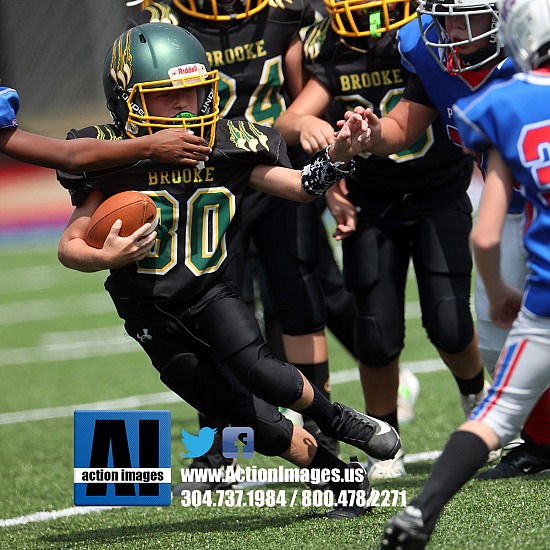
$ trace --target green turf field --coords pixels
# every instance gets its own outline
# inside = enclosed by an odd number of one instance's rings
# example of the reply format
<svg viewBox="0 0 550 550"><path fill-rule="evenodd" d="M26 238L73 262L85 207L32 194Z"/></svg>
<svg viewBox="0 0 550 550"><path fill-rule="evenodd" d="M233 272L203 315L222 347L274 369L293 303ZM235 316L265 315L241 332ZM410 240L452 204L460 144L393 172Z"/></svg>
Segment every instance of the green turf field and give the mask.
<svg viewBox="0 0 550 550"><path fill-rule="evenodd" d="M384 523L398 508L381 506L361 518L337 522L323 519L324 507L257 507L183 508L177 499L168 507L128 507L93 512L73 506L73 408L111 408L164 409L172 411L172 478L176 481L182 464L181 428L197 434L196 414L188 405L176 401L162 384L135 342L126 335L102 286L104 274L83 274L66 270L56 261L56 240L29 243L22 249L5 242L0 249L0 375L2 380L0 406L0 549L165 549L170 548L225 549L377 549ZM537 476L529 479L469 483L447 508L432 539L431 549L495 549L550 549L550 477ZM418 374L421 384L414 422L402 427L403 445L408 457L440 449L453 429L462 422L457 390L450 374L442 369ZM331 368L334 375L333 398L363 410L359 381L353 379L355 362L331 340ZM437 357L423 335L413 283L408 295L407 347L403 359L416 368ZM408 477L376 484L376 489L406 491L407 500L413 497L419 490L433 463L416 459L407 464ZM286 463L257 455L246 464L273 466ZM306 486L276 486L271 489L302 492ZM344 445L345 459L352 453L365 462L366 456Z"/></svg>

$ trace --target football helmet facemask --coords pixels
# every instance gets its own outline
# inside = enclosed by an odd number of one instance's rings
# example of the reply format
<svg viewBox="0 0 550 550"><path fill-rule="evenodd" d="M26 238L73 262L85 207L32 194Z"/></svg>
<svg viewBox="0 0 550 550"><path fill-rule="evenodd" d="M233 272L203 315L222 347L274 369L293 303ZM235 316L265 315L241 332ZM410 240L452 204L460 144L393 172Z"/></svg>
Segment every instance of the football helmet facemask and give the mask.
<svg viewBox="0 0 550 550"><path fill-rule="evenodd" d="M410 0L399 0L395 1L383 0L324 0L327 12L331 17L331 21L334 32L343 37L351 38L356 37L369 37L376 38L389 31L400 27L412 20L417 16L415 9L417 2Z"/></svg>
<svg viewBox="0 0 550 550"><path fill-rule="evenodd" d="M497 30L499 14L496 2L482 2L478 0L419 0L418 13L432 16L432 21L424 28L421 18L418 19L423 40L429 51L442 69L452 74L456 74L479 69L490 61L501 56L502 45L497 35ZM463 17L468 36L466 40L452 42L445 29L445 17L454 17ZM471 17L477 16L490 13L491 21L489 28L480 35L473 36L472 30ZM470 55L459 55L459 47L469 44L473 44L489 38L489 47L479 49ZM428 37L433 28L435 30L437 41L435 42Z"/></svg>
<svg viewBox="0 0 550 550"><path fill-rule="evenodd" d="M189 16L201 19L213 21L224 21L239 20L247 18L257 13L269 4L269 0L173 0L173 4L183 12Z"/></svg>
<svg viewBox="0 0 550 550"><path fill-rule="evenodd" d="M129 0L125 3L127 7L131 7L138 6L139 4L140 9L144 9L154 1L152 0Z"/></svg>
<svg viewBox="0 0 550 550"><path fill-rule="evenodd" d="M105 60L103 81L107 104L116 125L130 137L136 137L162 129L177 126L187 128L204 138L212 146L215 136L215 129L219 116L218 71L210 69L204 48L196 38L183 28L173 25L161 23L149 23L132 28L121 35L114 43ZM152 115L149 111L147 103L147 94L169 90L178 91L182 88L195 88L197 92L197 113L176 113L171 118Z"/></svg>
<svg viewBox="0 0 550 550"><path fill-rule="evenodd" d="M525 71L536 69L550 59L550 2L546 0L500 0L498 4L500 12L499 33L510 53L518 70Z"/></svg>

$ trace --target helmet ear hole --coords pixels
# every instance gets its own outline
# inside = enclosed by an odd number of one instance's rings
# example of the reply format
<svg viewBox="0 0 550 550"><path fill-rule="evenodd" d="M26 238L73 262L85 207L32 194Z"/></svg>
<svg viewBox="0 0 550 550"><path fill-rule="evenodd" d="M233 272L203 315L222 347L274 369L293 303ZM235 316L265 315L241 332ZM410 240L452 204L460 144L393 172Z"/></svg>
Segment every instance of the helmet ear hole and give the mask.
<svg viewBox="0 0 550 550"><path fill-rule="evenodd" d="M123 120L119 111L117 103L110 97L107 101L107 107L115 124L119 130L123 131L126 121L125 119Z"/></svg>

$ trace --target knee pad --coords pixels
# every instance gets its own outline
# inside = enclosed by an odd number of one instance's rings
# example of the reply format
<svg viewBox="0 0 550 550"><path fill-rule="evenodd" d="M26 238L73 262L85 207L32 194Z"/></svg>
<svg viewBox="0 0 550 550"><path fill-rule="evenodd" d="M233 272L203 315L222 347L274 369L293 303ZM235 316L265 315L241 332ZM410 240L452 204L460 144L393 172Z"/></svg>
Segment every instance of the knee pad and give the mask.
<svg viewBox="0 0 550 550"><path fill-rule="evenodd" d="M385 367L394 359L399 355L403 347L403 333L400 337L396 332L392 335L383 332L377 319L372 317L362 316L358 316L356 321L355 330L355 344L359 360L364 364L370 367Z"/></svg>
<svg viewBox="0 0 550 550"><path fill-rule="evenodd" d="M185 388L189 386L188 381L194 378L198 362L196 357L192 354L188 353L180 353L174 355L167 361L163 365L159 365L158 369L160 373L160 380L172 391L184 399L185 392Z"/></svg>
<svg viewBox="0 0 550 550"><path fill-rule="evenodd" d="M450 354L462 352L470 343L474 335L474 327L469 302L465 297L456 297L439 301L436 307L435 319L423 318L423 323L429 338L435 347L445 352Z"/></svg>
<svg viewBox="0 0 550 550"><path fill-rule="evenodd" d="M242 351L236 356L226 360L227 364L252 392L266 401L276 406L288 406L294 403L303 395L303 380L298 370L295 366L277 359L268 349L265 344L260 346L252 346Z"/></svg>
<svg viewBox="0 0 550 550"><path fill-rule="evenodd" d="M294 365L278 360L272 354L270 358L263 358L256 362L249 372L249 379L251 391L276 406L290 406L302 397L303 389L303 380L299 372Z"/></svg>
<svg viewBox="0 0 550 550"><path fill-rule="evenodd" d="M257 417L247 424L254 428L254 450L259 453L266 456L279 456L290 448L293 430L293 425L291 421L282 415L276 407L270 406L272 410L268 413L261 410L257 410ZM264 406L269 406L266 402Z"/></svg>

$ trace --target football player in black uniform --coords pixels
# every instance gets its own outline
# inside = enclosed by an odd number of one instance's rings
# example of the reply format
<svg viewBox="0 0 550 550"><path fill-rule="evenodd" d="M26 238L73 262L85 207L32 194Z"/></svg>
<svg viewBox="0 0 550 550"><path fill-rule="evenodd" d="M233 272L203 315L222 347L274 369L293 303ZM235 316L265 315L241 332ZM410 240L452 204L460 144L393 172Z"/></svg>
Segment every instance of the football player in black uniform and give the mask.
<svg viewBox="0 0 550 550"><path fill-rule="evenodd" d="M423 323L429 338L456 379L462 399L470 407L468 396L476 395L480 401L484 390L484 374L469 304L472 261L469 246L472 208L467 193L473 169L472 159L448 139L442 126L437 119L424 135L409 149L387 157L364 154L357 158L357 171L345 179L347 192L334 188L327 199L338 222L339 238L348 237L342 241L345 284L355 295L359 312L356 322L355 333L363 390L367 411L398 429L397 398L399 379L399 358L404 345L405 329L405 290L411 258L416 272ZM408 76L401 63L395 37L398 28L416 17L414 2L406 0L377 2L350 0L325 0L330 17L310 27L303 39L306 64L311 76L302 92L275 124L289 145L299 143L308 153L318 151L333 141L333 128L346 111L358 105L368 106L381 116L389 111L402 95ZM390 462L371 460L369 475L371 479L395 477L406 474L402 451ZM323 119L326 111L329 123Z"/></svg>
<svg viewBox="0 0 550 550"><path fill-rule="evenodd" d="M263 266L258 275L264 308L264 319L268 343L275 354L295 364L330 399L328 352L324 329L327 324L347 349L353 353L353 319L356 312L353 297L345 290L340 270L336 264L321 221L319 207L324 208L324 202L299 204L248 189L243 209L243 234L240 257L231 265L229 275L238 285L247 302L254 304L254 294L245 275L250 273L250 248L257 250L254 262ZM303 87L303 73L299 29L314 20L314 11L306 0L268 4L267 0L227 2L213 0L201 3L193 0L174 0L170 2L151 2L144 10L127 19L127 28L150 21L166 21L184 28L193 34L204 46L211 66L220 72L220 113L223 118L239 119L270 126L285 109L290 97L294 97ZM232 462L221 457L221 438L217 437L210 453L193 461L191 467L224 467ZM305 419L306 428L317 435L320 441L337 454L337 443L322 435L315 424ZM221 434L222 423L200 416L200 426L216 427ZM284 346L275 327L277 319L282 324ZM211 489L215 487L199 484L186 489ZM295 167L301 166L301 159L294 162ZM179 487L175 487L174 494L179 495Z"/></svg>
<svg viewBox="0 0 550 550"><path fill-rule="evenodd" d="M71 131L70 136L109 139L138 136L162 128L181 125L206 139L213 150L207 162L194 169L145 161L113 171L70 177L60 174L60 181L69 188L76 208L61 238L58 257L65 266L82 271L112 270L105 284L129 333L147 353L164 383L201 413L255 430L255 450L266 455L279 455L304 468L361 469L363 481L352 488L368 490L368 481L362 466L356 462L348 465L315 443L314 437L282 416L276 406L285 406L310 415L326 433L381 458L393 457L401 445L398 435L389 425L363 415L342 404L332 403L291 364L277 359L266 346L255 318L224 277L224 269L237 252L242 202L247 185L304 203L324 194L328 187L352 169L352 158L368 144L368 127L354 116L338 133L333 147L314 156L301 172L290 168L285 144L278 132L249 122L219 119L217 86L219 74L210 68L204 50L198 40L181 27L153 22L133 28L119 36L105 60L104 83L107 103L116 124ZM129 189L145 192L156 202L160 215L159 229L144 238L148 223L128 238L119 237L116 222L101 251L90 247L84 241L89 218L105 197ZM347 515L361 515L367 506L348 506ZM336 492L343 487L341 483L331 486Z"/></svg>

